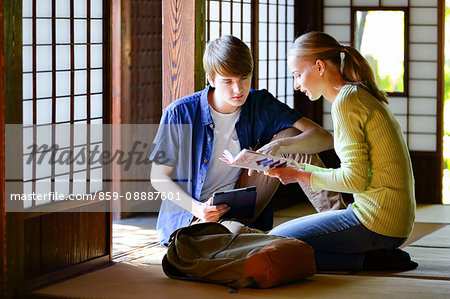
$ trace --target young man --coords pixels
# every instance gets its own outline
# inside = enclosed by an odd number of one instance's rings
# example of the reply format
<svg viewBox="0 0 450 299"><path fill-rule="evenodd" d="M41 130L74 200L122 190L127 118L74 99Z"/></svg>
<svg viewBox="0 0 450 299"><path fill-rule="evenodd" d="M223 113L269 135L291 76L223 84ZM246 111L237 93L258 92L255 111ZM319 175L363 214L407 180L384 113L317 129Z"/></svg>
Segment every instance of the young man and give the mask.
<svg viewBox="0 0 450 299"><path fill-rule="evenodd" d="M234 232L243 231L248 228L239 223L251 226L270 201L278 186L278 180L256 173L250 176L239 168L231 167L219 160L224 148L236 153L245 148L253 148L265 145L264 150L283 154L283 139L296 139L300 145L296 150L301 153L291 157L301 162L323 165L315 153L333 148L333 139L331 134L313 122L274 98L267 90L250 90L253 61L249 48L238 38L231 36L223 36L209 43L204 53L203 64L209 84L205 89L171 103L164 111L153 149L148 158L153 161L151 176L151 183L158 191L172 193L169 197L177 199L163 201L158 218L157 229L161 244L167 245L171 233L177 229L195 222L210 221L216 222L230 209L225 205L211 206L211 196L215 192L253 185L257 186L257 197L254 218L221 222ZM303 190L318 211L333 209L339 209L344 207L340 194L327 191L313 192L308 185L301 185Z"/></svg>

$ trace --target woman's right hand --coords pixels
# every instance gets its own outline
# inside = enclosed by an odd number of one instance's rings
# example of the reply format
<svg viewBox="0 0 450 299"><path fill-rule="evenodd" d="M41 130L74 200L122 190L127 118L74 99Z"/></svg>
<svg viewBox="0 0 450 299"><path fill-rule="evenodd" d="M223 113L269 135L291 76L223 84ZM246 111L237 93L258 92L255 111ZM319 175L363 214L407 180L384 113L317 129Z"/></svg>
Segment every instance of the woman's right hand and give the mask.
<svg viewBox="0 0 450 299"><path fill-rule="evenodd" d="M206 222L215 222L219 221L220 217L231 209L225 204L216 205L212 205L212 198L210 198L207 202L203 203L204 202L199 202L195 206L193 210L193 214L198 218Z"/></svg>
<svg viewBox="0 0 450 299"><path fill-rule="evenodd" d="M281 181L282 184L296 183L297 182L304 184L310 184L311 176L311 172L306 171L293 168L289 167L280 167L271 170L265 171L264 174L277 178Z"/></svg>

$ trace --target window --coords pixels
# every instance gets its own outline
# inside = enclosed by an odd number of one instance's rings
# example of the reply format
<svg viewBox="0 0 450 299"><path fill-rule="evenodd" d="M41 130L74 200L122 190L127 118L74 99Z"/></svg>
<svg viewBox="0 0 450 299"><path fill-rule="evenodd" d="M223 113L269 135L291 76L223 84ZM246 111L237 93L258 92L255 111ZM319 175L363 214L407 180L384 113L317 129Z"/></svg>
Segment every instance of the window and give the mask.
<svg viewBox="0 0 450 299"><path fill-rule="evenodd" d="M379 87L390 95L405 95L407 91L406 87L407 75L405 67L406 47L406 32L405 30L406 10L390 10L380 9L378 10L359 8L354 10L353 17L354 30L353 31L353 46L367 59L373 70L375 75L375 79Z"/></svg>
<svg viewBox="0 0 450 299"><path fill-rule="evenodd" d="M293 79L288 69L286 56L289 46L294 42L294 0L269 0L263 0L256 2L248 0L239 1L227 0L206 0L206 41L211 40L227 34L236 36L241 39L251 48L254 59L255 69L254 75L253 88L266 89L273 94L276 98L292 107L294 103Z"/></svg>
<svg viewBox="0 0 450 299"><path fill-rule="evenodd" d="M293 78L287 66L287 53L294 40L294 1L259 1L259 27L258 31L259 35L258 42L258 87L267 89L278 99L293 108L294 106L294 99Z"/></svg>

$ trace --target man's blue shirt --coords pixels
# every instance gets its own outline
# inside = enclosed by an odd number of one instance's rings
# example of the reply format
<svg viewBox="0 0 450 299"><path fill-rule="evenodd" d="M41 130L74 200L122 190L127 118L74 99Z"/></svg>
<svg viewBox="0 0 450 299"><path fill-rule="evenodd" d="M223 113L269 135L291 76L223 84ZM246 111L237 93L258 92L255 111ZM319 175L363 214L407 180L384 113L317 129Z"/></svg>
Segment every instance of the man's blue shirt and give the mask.
<svg viewBox="0 0 450 299"><path fill-rule="evenodd" d="M195 199L199 200L211 156L214 137L214 123L210 114L208 99L208 93L211 87L207 86L204 90L174 101L164 111L149 159L155 163L173 167L171 178L184 188L183 189ZM301 113L276 100L267 90L255 90L251 89L245 104L242 106L239 118L235 126L241 148L248 148L259 147L269 142L275 134L284 129L291 127L296 121L302 117ZM158 233L161 244L168 245L169 238L172 232L181 227L189 225L194 217L192 213L180 207L169 200L162 201L157 224ZM220 157L212 157L216 160Z"/></svg>

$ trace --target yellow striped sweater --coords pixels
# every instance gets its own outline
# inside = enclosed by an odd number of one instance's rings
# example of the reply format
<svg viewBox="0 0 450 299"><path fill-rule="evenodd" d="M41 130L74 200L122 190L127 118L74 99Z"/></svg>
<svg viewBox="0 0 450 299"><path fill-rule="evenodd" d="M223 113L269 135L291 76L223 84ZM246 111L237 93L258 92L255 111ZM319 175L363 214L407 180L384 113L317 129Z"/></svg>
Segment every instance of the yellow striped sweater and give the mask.
<svg viewBox="0 0 450 299"><path fill-rule="evenodd" d="M400 126L387 105L378 100L363 88L352 85L345 85L341 90L333 103L331 112L334 129L334 144L335 150L341 161L340 169L325 169L309 165L305 170L312 171L311 184L313 190L329 190L348 193L353 193L354 199L353 209L357 217L366 228L380 234L393 237L408 237L412 229L415 216L416 205L415 201L413 172L408 149Z"/></svg>

